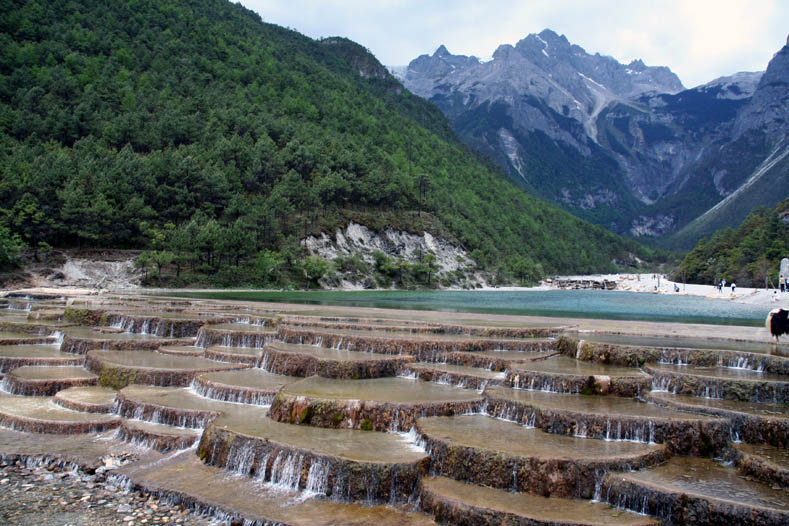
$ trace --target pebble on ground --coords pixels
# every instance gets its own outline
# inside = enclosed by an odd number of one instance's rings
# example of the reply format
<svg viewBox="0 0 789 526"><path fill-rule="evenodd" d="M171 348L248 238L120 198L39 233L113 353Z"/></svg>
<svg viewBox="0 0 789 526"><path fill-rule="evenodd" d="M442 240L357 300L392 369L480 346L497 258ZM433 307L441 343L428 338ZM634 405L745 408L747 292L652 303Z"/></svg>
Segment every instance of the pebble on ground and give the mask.
<svg viewBox="0 0 789 526"><path fill-rule="evenodd" d="M137 492L129 492L108 482L104 473L92 475L51 465L29 467L20 461L8 462L0 461L0 524L11 526L144 526L155 525L199 526L215 526L221 523L210 517L198 515L178 505L169 505L155 497Z"/></svg>

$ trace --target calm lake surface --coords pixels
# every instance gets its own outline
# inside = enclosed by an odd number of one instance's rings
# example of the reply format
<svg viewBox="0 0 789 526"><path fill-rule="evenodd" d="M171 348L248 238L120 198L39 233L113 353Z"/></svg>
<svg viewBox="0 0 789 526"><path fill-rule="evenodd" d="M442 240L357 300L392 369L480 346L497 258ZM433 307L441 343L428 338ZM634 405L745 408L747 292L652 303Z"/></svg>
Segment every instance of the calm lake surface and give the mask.
<svg viewBox="0 0 789 526"><path fill-rule="evenodd" d="M723 300L708 300L703 297L596 290L558 290L530 291L326 291L304 292L258 292L236 291L208 292L177 292L168 295L229 300L293 303L329 306L364 307L506 314L583 318L616 319L761 326L771 307L736 303Z"/></svg>

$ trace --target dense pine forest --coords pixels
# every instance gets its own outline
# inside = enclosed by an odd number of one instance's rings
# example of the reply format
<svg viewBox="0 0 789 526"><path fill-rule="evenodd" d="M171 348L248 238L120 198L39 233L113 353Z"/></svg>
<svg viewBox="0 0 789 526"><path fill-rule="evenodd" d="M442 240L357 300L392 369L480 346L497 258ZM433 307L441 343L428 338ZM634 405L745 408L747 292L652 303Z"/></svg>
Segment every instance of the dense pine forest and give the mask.
<svg viewBox="0 0 789 526"><path fill-rule="evenodd" d="M298 241L307 235L333 231L353 220L375 229L393 228L420 233L426 230L465 247L481 269L527 281L547 274L612 271L618 262L655 256L647 249L575 218L515 188L500 172L457 141L439 109L406 91L364 47L342 38L312 40L292 30L264 23L256 13L222 0L34 1L4 0L0 22L0 264L7 263L23 244L35 251L58 247L104 247L148 249L145 262L153 267L175 267L182 284L200 274L216 276L219 284L279 285L305 272L306 260Z"/></svg>
<svg viewBox="0 0 789 526"><path fill-rule="evenodd" d="M740 286L776 288L779 262L783 257L789 257L789 225L781 219L789 218L789 199L785 199L774 209L758 208L749 215L737 229L727 228L716 232L709 240L703 239L683 260L673 275L674 280L705 284L716 284L723 278L730 283L734 281Z"/></svg>

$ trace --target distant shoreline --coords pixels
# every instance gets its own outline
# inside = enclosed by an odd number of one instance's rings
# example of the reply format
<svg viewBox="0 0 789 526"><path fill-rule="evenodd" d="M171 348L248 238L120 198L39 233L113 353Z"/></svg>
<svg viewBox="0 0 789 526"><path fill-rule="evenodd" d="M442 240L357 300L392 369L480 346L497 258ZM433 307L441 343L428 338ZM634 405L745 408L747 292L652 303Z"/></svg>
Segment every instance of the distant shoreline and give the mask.
<svg viewBox="0 0 789 526"><path fill-rule="evenodd" d="M602 274L557 276L553 279L588 281L614 281L617 285L615 290L642 293L700 296L713 300L720 300L753 305L776 306L789 305L789 292L775 294L775 289L763 289L736 287L733 295L728 284L720 294L717 287L711 285L685 284L671 281L661 274L659 280L656 274L623 274ZM38 287L5 291L5 293L38 294L88 295L102 292L140 294L176 294L180 292L195 293L250 292L360 292L358 288L345 288L289 290L277 289L253 289L235 288L231 289L189 288L159 288L97 289L70 287L59 288L51 287ZM486 287L474 289L449 288L445 289L424 289L439 291L473 291L487 292L567 290L544 282L540 285L531 287L506 286L500 287ZM403 289L362 289L372 291L405 290ZM679 292L674 291L675 285L679 288Z"/></svg>
<svg viewBox="0 0 789 526"><path fill-rule="evenodd" d="M712 285L686 284L669 280L665 275L651 274L608 274L565 276L560 276L561 279L571 279L600 281L605 280L614 281L618 284L616 290L645 293L701 296L709 299L722 300L755 305L773 305L777 306L789 304L789 292L781 293L779 289L777 293L778 301L774 300L776 289L772 289L737 287L733 293L729 283L720 293L717 287ZM558 287L543 284L537 287L513 289L511 290L559 290ZM679 292L675 292L675 285L679 288ZM502 289L487 289L491 290L504 290Z"/></svg>

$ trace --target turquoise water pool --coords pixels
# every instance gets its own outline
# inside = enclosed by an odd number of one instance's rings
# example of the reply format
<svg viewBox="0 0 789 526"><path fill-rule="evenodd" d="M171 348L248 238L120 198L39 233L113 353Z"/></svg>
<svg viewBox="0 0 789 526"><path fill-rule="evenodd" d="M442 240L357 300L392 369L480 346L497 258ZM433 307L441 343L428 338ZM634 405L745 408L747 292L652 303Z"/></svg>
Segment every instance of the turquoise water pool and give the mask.
<svg viewBox="0 0 789 526"><path fill-rule="evenodd" d="M336 306L428 310L451 312L469 312L586 318L660 321L761 326L771 307L736 303L724 300L709 300L705 297L594 290L559 290L487 291L345 291L277 292L224 291L218 292L179 292L170 294L187 297L247 301L257 301Z"/></svg>

